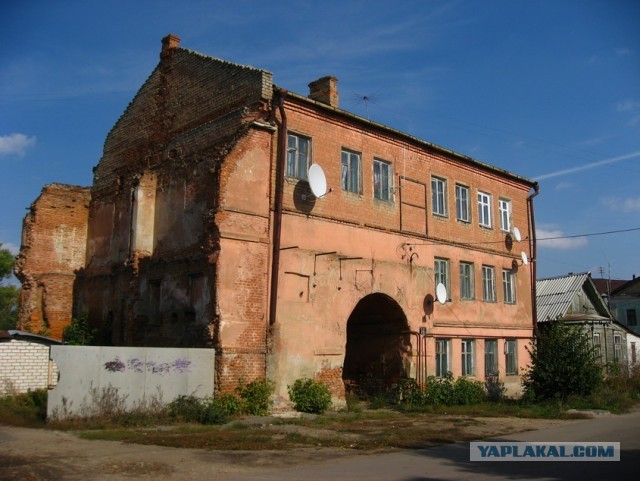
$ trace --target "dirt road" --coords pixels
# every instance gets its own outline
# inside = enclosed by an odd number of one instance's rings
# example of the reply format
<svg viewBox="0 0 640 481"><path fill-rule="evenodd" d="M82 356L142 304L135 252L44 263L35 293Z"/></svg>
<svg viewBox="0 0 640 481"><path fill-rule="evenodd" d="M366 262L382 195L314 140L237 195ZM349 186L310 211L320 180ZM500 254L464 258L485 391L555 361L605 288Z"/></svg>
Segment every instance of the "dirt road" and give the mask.
<svg viewBox="0 0 640 481"><path fill-rule="evenodd" d="M290 466L350 456L367 456L366 452L347 449L327 448L305 448L282 451L269 450L251 451L213 451L198 449L184 449L132 444L110 441L91 441L82 439L70 432L0 426L0 481L46 481L75 480L113 481L127 479L153 479L159 481L183 481L200 479L215 480L231 480L235 478ZM479 422L469 424L467 434L480 438L535 429L572 422L552 420L505 418L480 418Z"/></svg>

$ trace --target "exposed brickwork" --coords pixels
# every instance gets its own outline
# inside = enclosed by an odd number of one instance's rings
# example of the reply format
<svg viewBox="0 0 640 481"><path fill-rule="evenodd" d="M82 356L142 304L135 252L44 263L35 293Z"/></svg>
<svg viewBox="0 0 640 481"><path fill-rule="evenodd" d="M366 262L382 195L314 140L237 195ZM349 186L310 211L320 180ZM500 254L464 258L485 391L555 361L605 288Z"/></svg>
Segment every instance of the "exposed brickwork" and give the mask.
<svg viewBox="0 0 640 481"><path fill-rule="evenodd" d="M30 332L44 334L57 339L61 339L63 328L70 323L72 317L73 291L76 270L84 266L85 257L88 209L90 194L88 188L58 184L52 184L43 188L41 195L32 205L24 220L22 245L16 265L16 274L22 283L18 328Z"/></svg>
<svg viewBox="0 0 640 481"><path fill-rule="evenodd" d="M308 183L288 177L284 180L283 218L275 217L276 165L288 155L277 147L284 119L272 102L275 91L270 73L208 57L180 48L175 35L165 39L160 61L109 134L95 174L87 223L86 262L64 272L78 271L74 285L75 313L86 313L101 330L102 342L123 345L211 347L216 349L216 387L231 392L242 377L247 382L267 374L276 382L276 397L286 401L286 386L301 376L326 381L335 397L344 397L344 362L347 350L359 345L350 357L367 353L369 366L394 366L383 376L373 371L373 381L383 382L400 377L434 374L434 337L452 339L452 372L460 376L460 338L518 339L520 351L532 334L530 267L518 265L521 250L529 252L528 241L515 245L499 227L499 198L511 201L511 221L526 239L531 236L527 198L533 182L339 110L335 77L326 77L313 85L315 101L291 93L284 102L289 132L311 139L311 161L323 167L331 192L319 199L311 194ZM361 156L357 192L342 191L342 149ZM389 201L374 198L373 164L377 159L390 165L391 195ZM435 304L435 257L447 260L450 302L445 306ZM473 262L474 299L460 299L459 262ZM393 312L396 320L370 325L368 314L351 316L359 302L368 296L372 311ZM482 265L495 267L496 302L482 302ZM438 215L432 211L432 178L446 182L446 215ZM470 221L456 220L455 185L469 188ZM491 195L492 228L478 226L478 191ZM273 253L279 253L275 319L268 319ZM516 302L506 302L502 293L502 272L514 272ZM349 342L349 323L360 325L357 343ZM280 250L273 251L274 228L281 225ZM32 290L33 299L50 299L49 290ZM25 232L38 231L40 220L25 222ZM63 284L62 278L46 278L50 290ZM36 254L25 251L24 264ZM39 315L34 307L26 317ZM524 354L517 362L527 365Z"/></svg>

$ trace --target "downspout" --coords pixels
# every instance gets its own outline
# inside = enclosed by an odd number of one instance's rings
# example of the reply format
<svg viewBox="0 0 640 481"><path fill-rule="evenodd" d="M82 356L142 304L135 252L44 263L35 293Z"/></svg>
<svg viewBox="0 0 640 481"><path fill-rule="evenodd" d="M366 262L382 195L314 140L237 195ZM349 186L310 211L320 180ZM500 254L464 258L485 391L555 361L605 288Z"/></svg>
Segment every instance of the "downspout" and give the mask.
<svg viewBox="0 0 640 481"><path fill-rule="evenodd" d="M531 292L532 306L533 326L535 330L537 323L537 310L536 287L537 274L536 273L537 255L535 222L535 218L533 202L533 198L539 194L539 185L536 181L533 186L534 192L527 197L527 201L529 216L530 243L531 265Z"/></svg>
<svg viewBox="0 0 640 481"><path fill-rule="evenodd" d="M278 130L278 145L276 157L275 188L272 257L269 311L269 325L273 326L276 322L278 288L279 266L283 201L284 168L286 159L287 139L287 119L284 107L284 103L287 93L286 89L279 89L276 94L275 102L277 103L281 118Z"/></svg>

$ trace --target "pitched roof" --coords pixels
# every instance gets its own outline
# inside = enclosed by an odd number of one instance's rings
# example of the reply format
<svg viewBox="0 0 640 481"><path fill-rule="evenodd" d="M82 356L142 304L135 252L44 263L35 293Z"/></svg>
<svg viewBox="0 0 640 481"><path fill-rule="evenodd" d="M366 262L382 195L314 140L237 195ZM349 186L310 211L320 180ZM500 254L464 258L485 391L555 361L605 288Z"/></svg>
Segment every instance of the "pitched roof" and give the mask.
<svg viewBox="0 0 640 481"><path fill-rule="evenodd" d="M611 320L611 315L595 286L589 272L536 280L536 286L537 322L551 321L565 317L574 297L579 291L584 290L593 304L598 314L587 314L579 316L571 316L575 318L595 320Z"/></svg>
<svg viewBox="0 0 640 481"><path fill-rule="evenodd" d="M608 279L599 278L595 279L592 278L592 280L597 289L600 294L607 294L611 293L620 287L628 283L628 280Z"/></svg>

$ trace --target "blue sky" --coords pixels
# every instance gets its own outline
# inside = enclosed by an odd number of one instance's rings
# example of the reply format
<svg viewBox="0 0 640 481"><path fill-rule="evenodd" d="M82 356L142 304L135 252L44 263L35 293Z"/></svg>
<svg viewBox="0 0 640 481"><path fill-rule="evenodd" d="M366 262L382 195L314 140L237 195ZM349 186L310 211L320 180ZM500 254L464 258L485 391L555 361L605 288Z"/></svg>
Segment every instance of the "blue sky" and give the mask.
<svg viewBox="0 0 640 481"><path fill-rule="evenodd" d="M538 252L539 278L591 270L597 278L601 267L615 279L629 279L640 270L640 3L635 0L526 1L416 1L252 1L182 1L5 0L0 3L0 30L3 35L0 71L0 242L18 252L23 217L46 183L92 184L92 168L98 163L106 135L157 63L162 37L171 32L182 38L181 46L215 57L270 70L277 85L306 96L309 82L325 75L338 76L341 108L540 182L541 188L535 206L539 239ZM580 237L567 236L627 230L615 234Z"/></svg>

